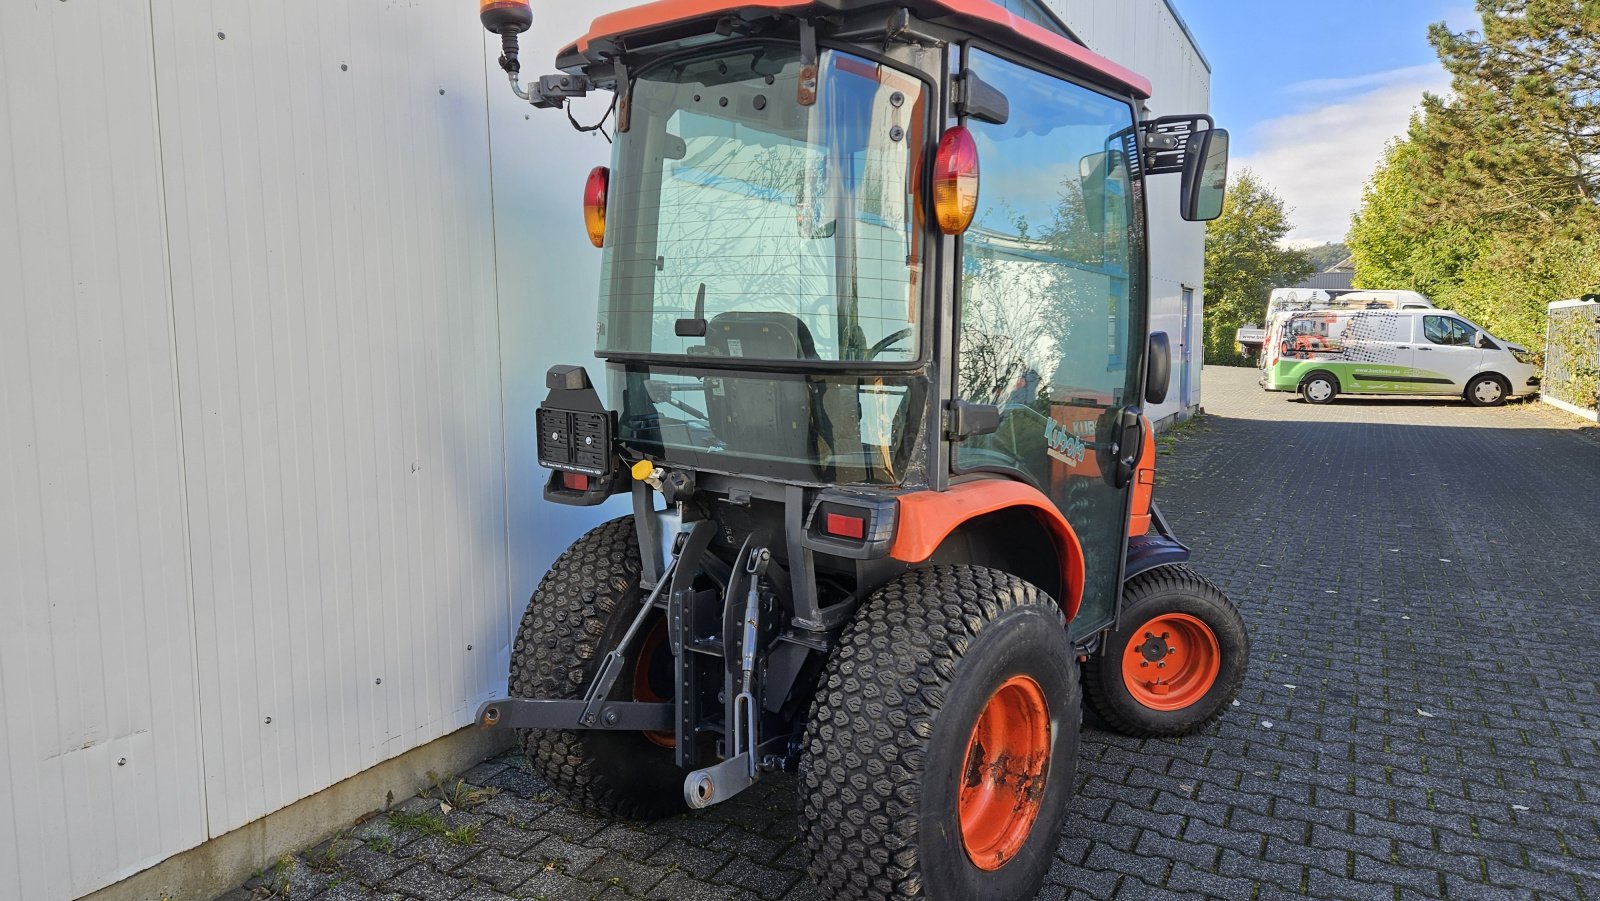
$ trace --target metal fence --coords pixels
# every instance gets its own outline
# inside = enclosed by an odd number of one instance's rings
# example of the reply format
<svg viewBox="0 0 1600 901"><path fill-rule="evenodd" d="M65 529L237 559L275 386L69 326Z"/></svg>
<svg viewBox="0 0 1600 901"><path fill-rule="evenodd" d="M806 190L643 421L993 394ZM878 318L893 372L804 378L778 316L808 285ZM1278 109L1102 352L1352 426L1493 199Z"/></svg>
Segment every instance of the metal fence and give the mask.
<svg viewBox="0 0 1600 901"><path fill-rule="evenodd" d="M1579 300L1565 301L1551 304L1549 310L1545 372L1543 384L1543 394L1546 401L1575 413L1595 418L1600 407L1600 295L1591 295Z"/></svg>

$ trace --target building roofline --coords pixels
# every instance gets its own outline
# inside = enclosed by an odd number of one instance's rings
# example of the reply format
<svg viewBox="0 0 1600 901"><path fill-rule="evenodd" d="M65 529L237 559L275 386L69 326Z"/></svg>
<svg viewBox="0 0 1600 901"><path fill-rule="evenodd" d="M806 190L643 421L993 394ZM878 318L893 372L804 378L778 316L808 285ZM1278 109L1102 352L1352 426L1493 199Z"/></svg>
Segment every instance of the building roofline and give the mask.
<svg viewBox="0 0 1600 901"><path fill-rule="evenodd" d="M1165 4L1173 17L1188 39L1205 69L1209 73L1214 72L1209 61L1194 34L1176 7L1174 0L1165 0Z"/></svg>

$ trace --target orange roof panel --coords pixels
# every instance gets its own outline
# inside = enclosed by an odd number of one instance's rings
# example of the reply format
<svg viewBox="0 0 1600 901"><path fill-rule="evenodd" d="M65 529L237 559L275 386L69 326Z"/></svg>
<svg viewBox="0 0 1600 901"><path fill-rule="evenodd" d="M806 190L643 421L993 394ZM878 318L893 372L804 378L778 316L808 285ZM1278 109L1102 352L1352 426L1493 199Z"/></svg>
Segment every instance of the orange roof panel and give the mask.
<svg viewBox="0 0 1600 901"><path fill-rule="evenodd" d="M950 27L963 28L982 26L1005 31L1019 40L1011 49L1094 75L1144 98L1151 96L1152 86L1146 78L1053 31L1019 17L989 0L903 0L898 4L880 4L905 6L922 18L935 21L947 20ZM573 48L585 54L593 43L700 19L746 11L770 10L775 13L831 12L880 5L871 0L855 3L845 0L823 3L796 0L658 0L597 17L588 33L577 41Z"/></svg>

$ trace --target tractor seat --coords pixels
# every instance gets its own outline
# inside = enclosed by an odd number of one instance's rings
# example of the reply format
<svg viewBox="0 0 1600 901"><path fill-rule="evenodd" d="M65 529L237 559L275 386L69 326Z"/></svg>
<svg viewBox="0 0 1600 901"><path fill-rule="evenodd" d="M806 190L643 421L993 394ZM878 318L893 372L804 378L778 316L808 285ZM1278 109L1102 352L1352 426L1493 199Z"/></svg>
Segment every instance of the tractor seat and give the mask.
<svg viewBox="0 0 1600 901"><path fill-rule="evenodd" d="M812 335L804 322L792 314L775 312L727 312L718 315L708 324L706 342L718 356L764 360L818 360Z"/></svg>

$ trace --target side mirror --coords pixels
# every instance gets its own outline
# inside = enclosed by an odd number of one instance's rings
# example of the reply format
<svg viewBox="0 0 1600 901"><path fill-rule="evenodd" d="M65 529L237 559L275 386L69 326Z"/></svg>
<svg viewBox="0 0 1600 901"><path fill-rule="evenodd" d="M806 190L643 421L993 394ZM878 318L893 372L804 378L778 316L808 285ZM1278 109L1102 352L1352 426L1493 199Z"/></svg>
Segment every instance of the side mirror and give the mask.
<svg viewBox="0 0 1600 901"><path fill-rule="evenodd" d="M1189 136L1182 177L1180 216L1187 221L1212 221L1221 215L1228 182L1229 136L1226 130L1212 129L1195 133Z"/></svg>
<svg viewBox="0 0 1600 901"><path fill-rule="evenodd" d="M1477 348L1482 349L1494 349L1496 346L1486 333L1479 331L1475 335L1474 343Z"/></svg>
<svg viewBox="0 0 1600 901"><path fill-rule="evenodd" d="M1154 332L1149 339L1145 399L1148 404L1157 405L1166 402L1171 380L1172 358L1170 339L1166 332Z"/></svg>

